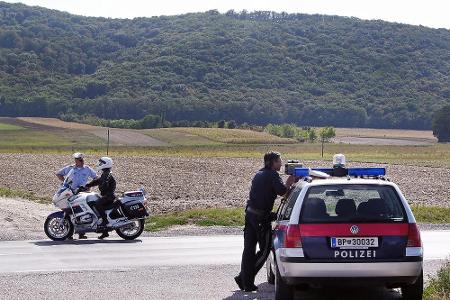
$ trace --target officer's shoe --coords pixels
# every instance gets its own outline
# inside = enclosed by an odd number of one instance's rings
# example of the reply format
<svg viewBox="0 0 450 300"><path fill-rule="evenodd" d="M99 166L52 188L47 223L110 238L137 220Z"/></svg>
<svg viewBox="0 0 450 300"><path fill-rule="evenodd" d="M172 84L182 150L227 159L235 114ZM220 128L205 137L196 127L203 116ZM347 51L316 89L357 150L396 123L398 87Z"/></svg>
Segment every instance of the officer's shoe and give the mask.
<svg viewBox="0 0 450 300"><path fill-rule="evenodd" d="M108 232L103 232L102 235L101 235L97 238L101 240L107 237L109 237L109 236Z"/></svg>
<svg viewBox="0 0 450 300"><path fill-rule="evenodd" d="M246 292L250 292L257 291L258 289L258 287L257 286L253 284L252 286L248 287L244 287L243 291Z"/></svg>
<svg viewBox="0 0 450 300"><path fill-rule="evenodd" d="M242 280L239 274L238 276L234 277L234 279L238 286L240 290L244 290L244 287L242 283Z"/></svg>

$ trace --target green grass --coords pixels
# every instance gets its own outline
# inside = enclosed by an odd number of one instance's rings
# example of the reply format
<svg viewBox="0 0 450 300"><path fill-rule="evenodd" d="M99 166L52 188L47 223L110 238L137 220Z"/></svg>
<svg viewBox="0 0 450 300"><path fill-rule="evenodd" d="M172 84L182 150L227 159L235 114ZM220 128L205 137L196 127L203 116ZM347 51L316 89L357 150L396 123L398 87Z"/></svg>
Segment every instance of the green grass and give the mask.
<svg viewBox="0 0 450 300"><path fill-rule="evenodd" d="M0 131L13 131L25 129L25 128L20 126L9 124L4 123L0 123Z"/></svg>
<svg viewBox="0 0 450 300"><path fill-rule="evenodd" d="M42 130L25 128L22 130L0 130L0 152L11 152L16 153L40 151L39 149L55 149L62 148L69 149L73 147L84 146L93 146L100 145L103 143L101 139L85 131L60 129L52 130Z"/></svg>
<svg viewBox="0 0 450 300"><path fill-rule="evenodd" d="M178 212L155 215L151 216L147 221L146 226L146 231L154 231L163 230L175 225L186 225L191 224L201 226L211 226L215 225L224 226L244 226L244 208L211 208L209 209L195 209ZM441 224L445 223L450 224L450 208L426 206L412 206L417 222L424 223L428 223Z"/></svg>
<svg viewBox="0 0 450 300"><path fill-rule="evenodd" d="M440 207L432 206L416 205L412 205L412 209L417 222L423 223L446 224L450 224L450 207Z"/></svg>
<svg viewBox="0 0 450 300"><path fill-rule="evenodd" d="M146 130L146 133L154 137L164 140L169 136L169 142L176 144L180 144L180 141L188 141L189 139L195 143L196 141L202 144L218 144L222 143L227 144L292 144L297 142L295 140L277 137L266 132L260 132L248 130L236 129L210 128L183 128L170 128L151 130ZM171 138L171 136L176 137L178 138Z"/></svg>
<svg viewBox="0 0 450 300"><path fill-rule="evenodd" d="M8 188L4 188L0 187L0 196L2 197L15 198L20 198L30 200L38 203L47 204L51 202L51 199L44 197L37 196L33 193L29 192L24 192L20 191L12 190Z"/></svg>
<svg viewBox="0 0 450 300"><path fill-rule="evenodd" d="M424 292L424 300L450 300L450 262L449 262L438 272L436 277L432 278Z"/></svg>
<svg viewBox="0 0 450 300"><path fill-rule="evenodd" d="M165 229L175 225L186 225L191 224L201 226L240 226L244 224L244 210L241 208L212 208L208 209L195 209L184 211L151 216L147 221L145 226L145 230L150 231L156 231Z"/></svg>

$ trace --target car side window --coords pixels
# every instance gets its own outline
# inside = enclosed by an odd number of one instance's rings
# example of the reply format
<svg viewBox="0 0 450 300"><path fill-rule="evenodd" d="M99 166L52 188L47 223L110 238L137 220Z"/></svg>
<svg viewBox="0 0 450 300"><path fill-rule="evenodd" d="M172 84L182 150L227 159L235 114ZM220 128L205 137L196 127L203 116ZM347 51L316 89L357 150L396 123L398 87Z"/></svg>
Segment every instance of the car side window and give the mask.
<svg viewBox="0 0 450 300"><path fill-rule="evenodd" d="M278 217L278 220L289 220L294 206L301 191L301 187L297 187L292 191L281 210L281 211Z"/></svg>

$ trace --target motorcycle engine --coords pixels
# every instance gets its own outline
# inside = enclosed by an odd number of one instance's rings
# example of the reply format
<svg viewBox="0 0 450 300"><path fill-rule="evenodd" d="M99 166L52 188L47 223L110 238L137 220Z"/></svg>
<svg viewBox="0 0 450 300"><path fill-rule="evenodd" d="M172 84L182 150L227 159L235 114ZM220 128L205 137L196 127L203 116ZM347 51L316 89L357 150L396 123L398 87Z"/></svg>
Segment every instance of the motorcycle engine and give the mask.
<svg viewBox="0 0 450 300"><path fill-rule="evenodd" d="M77 217L76 216L76 220L75 218L77 224L89 224L93 222L93 218L92 214L88 213L85 214Z"/></svg>

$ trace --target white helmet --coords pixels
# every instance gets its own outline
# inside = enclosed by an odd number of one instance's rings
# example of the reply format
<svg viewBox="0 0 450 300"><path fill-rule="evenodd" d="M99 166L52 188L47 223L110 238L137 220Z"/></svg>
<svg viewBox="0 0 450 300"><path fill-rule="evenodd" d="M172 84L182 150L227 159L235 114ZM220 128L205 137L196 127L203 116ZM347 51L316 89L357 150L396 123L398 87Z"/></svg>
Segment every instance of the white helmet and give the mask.
<svg viewBox="0 0 450 300"><path fill-rule="evenodd" d="M101 157L99 160L96 170L99 171L104 169L108 169L112 168L113 164L113 160L111 158L107 157Z"/></svg>
<svg viewBox="0 0 450 300"><path fill-rule="evenodd" d="M79 159L83 160L84 158L84 154L82 153L76 152L78 153L74 153L73 156L74 159Z"/></svg>

